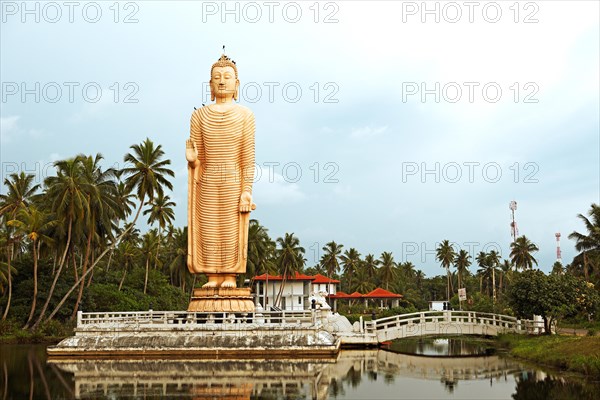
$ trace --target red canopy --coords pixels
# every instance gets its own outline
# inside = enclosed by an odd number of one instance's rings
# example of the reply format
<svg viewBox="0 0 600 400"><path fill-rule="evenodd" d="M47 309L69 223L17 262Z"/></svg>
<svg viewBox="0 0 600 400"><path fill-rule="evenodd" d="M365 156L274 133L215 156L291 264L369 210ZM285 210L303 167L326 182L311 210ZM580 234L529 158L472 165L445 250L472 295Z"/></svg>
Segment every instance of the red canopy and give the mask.
<svg viewBox="0 0 600 400"><path fill-rule="evenodd" d="M363 297L370 298L378 298L382 299L389 298L400 298L404 297L402 295L393 293L388 291L381 288L377 288L367 294L363 295Z"/></svg>

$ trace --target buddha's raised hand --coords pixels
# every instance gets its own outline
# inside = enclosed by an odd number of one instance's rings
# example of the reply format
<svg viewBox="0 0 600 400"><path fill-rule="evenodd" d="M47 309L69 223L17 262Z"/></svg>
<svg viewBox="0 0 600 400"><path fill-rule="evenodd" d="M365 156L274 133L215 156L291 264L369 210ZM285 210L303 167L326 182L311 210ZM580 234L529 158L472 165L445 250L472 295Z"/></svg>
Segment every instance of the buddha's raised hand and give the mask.
<svg viewBox="0 0 600 400"><path fill-rule="evenodd" d="M194 163L196 162L198 158L197 153L197 149L196 145L194 141L190 139L186 140L186 158L189 163Z"/></svg>

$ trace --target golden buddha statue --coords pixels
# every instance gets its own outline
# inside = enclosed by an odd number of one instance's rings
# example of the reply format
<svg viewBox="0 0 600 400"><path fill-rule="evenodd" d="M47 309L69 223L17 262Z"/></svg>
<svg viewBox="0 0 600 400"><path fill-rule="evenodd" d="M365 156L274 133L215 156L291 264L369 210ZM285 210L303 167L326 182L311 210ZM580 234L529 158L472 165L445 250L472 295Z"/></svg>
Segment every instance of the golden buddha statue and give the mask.
<svg viewBox="0 0 600 400"><path fill-rule="evenodd" d="M188 162L188 252L187 263L190 273L205 273L209 279L204 288L236 288L236 275L245 272L247 259L247 238L250 211L256 207L252 202L252 190L255 156L255 119L251 110L234 102L238 97L239 84L237 68L235 62L223 54L219 60L212 65L210 82L211 100L217 102L195 110L191 117L190 139L186 141L186 158Z"/></svg>

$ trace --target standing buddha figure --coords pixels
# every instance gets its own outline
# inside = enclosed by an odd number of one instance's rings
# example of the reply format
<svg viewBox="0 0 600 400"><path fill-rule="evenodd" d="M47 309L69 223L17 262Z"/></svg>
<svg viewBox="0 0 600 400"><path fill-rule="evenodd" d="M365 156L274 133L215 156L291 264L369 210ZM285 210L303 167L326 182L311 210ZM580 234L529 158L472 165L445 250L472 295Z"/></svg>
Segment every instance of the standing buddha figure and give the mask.
<svg viewBox="0 0 600 400"><path fill-rule="evenodd" d="M251 200L255 158L255 119L251 110L234 102L238 98L239 84L236 63L224 54L212 65L210 83L211 99L214 103L195 110L191 117L190 137L186 143L186 157L188 164L188 250L187 263L190 273L205 273L209 280L203 287L216 288L236 288L236 275L245 272L247 259L247 244L249 213L256 207Z"/></svg>

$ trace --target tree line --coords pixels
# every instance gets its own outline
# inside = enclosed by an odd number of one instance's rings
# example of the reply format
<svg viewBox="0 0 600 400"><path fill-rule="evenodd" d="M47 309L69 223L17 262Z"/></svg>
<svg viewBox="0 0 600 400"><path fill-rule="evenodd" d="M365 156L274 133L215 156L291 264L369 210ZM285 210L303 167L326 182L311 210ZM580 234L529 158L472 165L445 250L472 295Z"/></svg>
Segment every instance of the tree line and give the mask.
<svg viewBox="0 0 600 400"><path fill-rule="evenodd" d="M153 306L165 309L185 309L192 288L204 283L204 276L190 274L187 269L187 228L173 226L175 204L167 193L173 188L170 180L174 174L161 146L148 139L131 146L124 156L125 168L102 168L103 155L80 155L54 163L55 173L36 185L34 176L23 172L11 174L3 181L7 194L0 194L0 305L3 321L10 317L19 321L27 328L35 330L43 323L57 317L61 320L73 319L80 308L90 311L106 311L146 309ZM449 240L444 240L436 247L436 259L446 274L428 278L410 262L396 262L392 252L363 255L355 248L331 241L325 244L320 261L308 267L304 249L294 232L272 240L266 227L251 219L248 238L248 262L246 274L238 277L240 286L246 284L246 280L263 273L278 274L288 277L296 272L315 275L319 273L341 280L340 291L366 293L378 286L403 295L403 305L425 310L428 301L450 299L458 307L513 312L508 296L521 274L539 264L533 255L539 248L524 235L512 242L509 258L503 260L495 250L473 254L453 248ZM553 264L551 275L567 275L588 283L596 289L600 283L600 207L593 203L587 215L578 215L587 230L583 233L574 232L569 235L579 253L569 265ZM464 304L458 303L457 288L466 288L469 300ZM136 226L140 218L145 218L152 227L143 233Z"/></svg>

